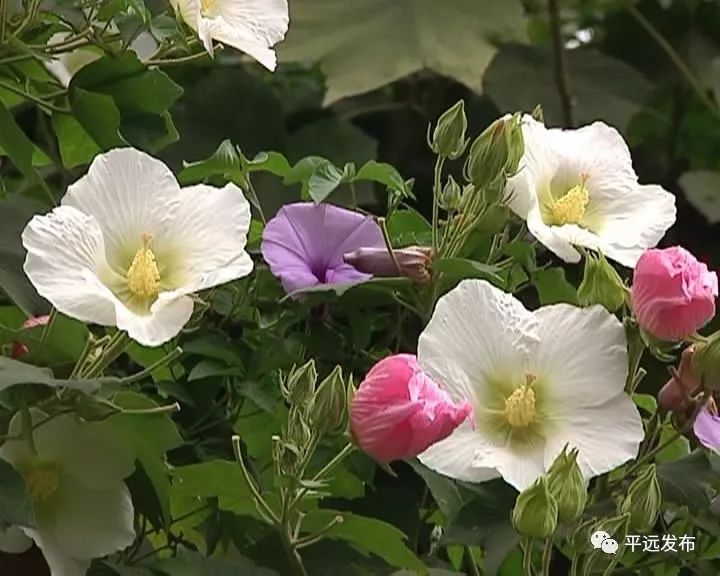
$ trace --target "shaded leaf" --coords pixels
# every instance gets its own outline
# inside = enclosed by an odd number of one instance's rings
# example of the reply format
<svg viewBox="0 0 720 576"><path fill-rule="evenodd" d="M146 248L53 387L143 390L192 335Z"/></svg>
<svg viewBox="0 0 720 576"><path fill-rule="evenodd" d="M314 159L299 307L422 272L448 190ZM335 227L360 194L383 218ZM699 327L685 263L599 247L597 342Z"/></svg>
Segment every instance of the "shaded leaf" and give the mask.
<svg viewBox="0 0 720 576"><path fill-rule="evenodd" d="M53 387L65 387L87 393L96 392L104 383L115 383L118 379L108 378L89 380L64 380L54 378L52 371L48 369L38 367L11 359L0 355L0 391L19 385L43 385Z"/></svg>
<svg viewBox="0 0 720 576"><path fill-rule="evenodd" d="M664 499L682 506L687 505L691 511L706 509L710 504L710 486L717 487L720 482L720 470L713 469L707 454L701 450L697 450L679 460L662 463L657 466L657 475Z"/></svg>
<svg viewBox="0 0 720 576"><path fill-rule="evenodd" d="M0 460L0 530L1 532L3 523L11 525L30 527L35 527L35 519L31 500L26 490L25 483L21 475L9 464L3 460Z"/></svg>
<svg viewBox="0 0 720 576"><path fill-rule="evenodd" d="M539 270L533 275L533 282L537 290L540 300L541 305L548 305L558 303L568 303L578 305L577 290L566 278L564 269L559 267Z"/></svg>
<svg viewBox="0 0 720 576"><path fill-rule="evenodd" d="M692 206L702 214L711 225L720 222L720 172L712 171L691 171L681 175L678 181L686 197Z"/></svg>

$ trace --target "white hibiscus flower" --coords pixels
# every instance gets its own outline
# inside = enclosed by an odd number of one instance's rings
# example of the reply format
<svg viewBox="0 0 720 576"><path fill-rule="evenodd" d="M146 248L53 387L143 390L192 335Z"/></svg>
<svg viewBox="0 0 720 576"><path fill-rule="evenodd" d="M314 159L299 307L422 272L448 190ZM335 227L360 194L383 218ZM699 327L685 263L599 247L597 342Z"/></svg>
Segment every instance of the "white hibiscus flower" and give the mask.
<svg viewBox="0 0 720 576"><path fill-rule="evenodd" d="M640 414L624 390L628 369L625 333L619 321L601 307L579 308L564 304L543 307L534 312L527 311L517 299L480 280L465 280L439 300L432 318L419 339L418 359L422 367L447 390L454 400L468 399L474 406L475 424L465 423L446 439L433 446L418 457L425 465L447 476L470 482L479 482L500 476L521 492L547 471L565 445L579 449L578 463L586 479L604 473L635 457L644 433Z"/></svg>
<svg viewBox="0 0 720 576"><path fill-rule="evenodd" d="M277 59L273 46L284 39L289 23L288 0L170 0L173 7L182 18L198 35L208 53L213 55L213 40L233 47L249 55L270 70L275 70Z"/></svg>
<svg viewBox="0 0 720 576"><path fill-rule="evenodd" d="M549 129L530 117L524 117L523 124L525 151L518 174L509 179L506 192L511 209L527 222L529 231L550 250L567 262L578 262L581 256L573 245L601 251L608 257L627 267L634 267L641 254L656 245L676 219L675 197L658 185L640 185L634 171L629 150L620 133L600 121L576 130Z"/></svg>
<svg viewBox="0 0 720 576"><path fill-rule="evenodd" d="M135 537L133 504L128 489L122 481L134 471L134 455L127 445L115 436L105 423L79 424L72 415L63 415L42 424L33 431L36 453L22 440L11 440L0 446L0 458L10 463L23 477L33 505L36 528L13 527L0 535L0 548L10 552L21 552L28 547L20 531L35 542L42 551L53 576L83 576L93 560L121 550L133 543ZM21 434L21 418L17 414L10 423L9 431L12 436ZM33 421L37 422L45 417L38 411L33 411Z"/></svg>
<svg viewBox="0 0 720 576"><path fill-rule="evenodd" d="M69 187L61 206L46 215L34 216L21 236L28 253L24 269L35 288L61 312L85 322L117 327L142 345L156 346L174 337L188 321L193 311L193 293L245 276L251 272L254 264L245 249L250 220L250 206L237 186L229 184L222 188L200 185L181 188L173 174L162 162L134 149L117 149L96 157L85 176Z"/></svg>

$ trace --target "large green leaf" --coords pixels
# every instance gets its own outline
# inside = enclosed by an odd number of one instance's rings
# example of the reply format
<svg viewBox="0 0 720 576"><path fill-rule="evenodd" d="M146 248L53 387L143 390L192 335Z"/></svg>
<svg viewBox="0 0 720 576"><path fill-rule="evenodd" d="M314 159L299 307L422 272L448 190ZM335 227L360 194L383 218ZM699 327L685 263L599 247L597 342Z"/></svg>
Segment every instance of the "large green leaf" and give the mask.
<svg viewBox="0 0 720 576"><path fill-rule="evenodd" d="M3 524L16 525L31 527L35 527L35 522L34 515L30 498L26 490L24 481L18 472L14 468L4 461L0 459L0 531Z"/></svg>
<svg viewBox="0 0 720 576"><path fill-rule="evenodd" d="M109 378L99 380L64 380L54 378L51 370L20 362L0 355L0 391L19 385L30 385L34 384L55 387L65 387L89 393L98 390L103 383L112 383L118 380Z"/></svg>
<svg viewBox="0 0 720 576"><path fill-rule="evenodd" d="M82 126L75 117L69 114L55 113L52 117L53 127L57 136L60 155L65 168L70 169L90 162L93 157L100 151L100 149L94 139Z"/></svg>
<svg viewBox="0 0 720 576"><path fill-rule="evenodd" d="M700 449L678 460L662 463L657 466L657 474L664 499L682 506L688 506L691 511L705 510L710 504L710 496L711 488L717 489L720 485L720 470L714 469L706 453Z"/></svg>
<svg viewBox="0 0 720 576"><path fill-rule="evenodd" d="M277 572L266 568L257 566L249 559L237 556L231 559L208 558L194 553L182 553L176 558L172 558L157 560L147 565L159 576L279 576Z"/></svg>
<svg viewBox="0 0 720 576"><path fill-rule="evenodd" d="M595 120L603 120L623 131L632 117L641 108L652 86L642 74L623 62L609 57L589 48L567 51L569 83L575 105L575 121L579 124L589 123ZM546 122L550 125L560 125L564 120L555 76L551 50L519 45L509 45L502 48L487 69L483 82L485 91L503 111L512 112L519 110L531 111L540 103Z"/></svg>
<svg viewBox="0 0 720 576"><path fill-rule="evenodd" d="M692 171L682 174L679 179L679 183L683 190L687 199L693 207L701 213L708 221L711 225L720 222L720 172L705 170L703 171Z"/></svg>
<svg viewBox="0 0 720 576"><path fill-rule="evenodd" d="M319 62L326 77L328 89L325 100L326 105L346 97L370 91L424 69L430 69L463 83L472 89L479 91L482 74L495 52L495 42L505 40L523 40L525 27L522 5L518 0L360 0L341 2L334 0L296 0L290 3L290 17L292 24L286 41L278 46L281 61Z"/></svg>

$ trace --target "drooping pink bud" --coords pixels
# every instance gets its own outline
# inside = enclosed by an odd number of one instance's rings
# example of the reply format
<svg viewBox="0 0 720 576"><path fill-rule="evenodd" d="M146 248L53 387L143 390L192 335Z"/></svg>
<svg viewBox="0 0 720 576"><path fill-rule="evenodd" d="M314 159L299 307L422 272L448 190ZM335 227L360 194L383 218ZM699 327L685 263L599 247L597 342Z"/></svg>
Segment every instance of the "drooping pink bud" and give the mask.
<svg viewBox="0 0 720 576"><path fill-rule="evenodd" d="M393 250L392 254L385 248L363 248L344 254L344 261L358 270L376 277L392 277L405 276L418 283L425 283L431 279L430 266L432 254L432 249L428 247L416 246L411 246L406 248Z"/></svg>
<svg viewBox="0 0 720 576"><path fill-rule="evenodd" d="M449 436L473 412L468 400L456 405L446 392L423 371L414 355L400 354L388 357L377 363L370 371L354 396L350 408L350 420L352 434L360 448L378 461L383 463L415 457L437 442Z"/></svg>
<svg viewBox="0 0 720 576"><path fill-rule="evenodd" d="M701 385L700 377L694 374L692 370L692 361L695 351L695 347L691 345L686 348L682 353L679 365L674 376L669 379L667 383L663 386L658 394L658 402L661 407L667 410L675 412L681 412L685 410L690 406L692 397L699 389Z"/></svg>

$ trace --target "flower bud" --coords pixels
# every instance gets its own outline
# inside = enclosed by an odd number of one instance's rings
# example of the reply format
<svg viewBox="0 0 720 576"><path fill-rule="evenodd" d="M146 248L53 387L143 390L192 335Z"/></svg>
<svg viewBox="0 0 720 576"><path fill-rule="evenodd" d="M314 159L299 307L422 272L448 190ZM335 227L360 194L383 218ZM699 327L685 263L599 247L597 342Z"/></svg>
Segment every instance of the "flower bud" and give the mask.
<svg viewBox="0 0 720 576"><path fill-rule="evenodd" d="M434 153L452 159L456 159L464 153L467 145L466 135L467 125L467 120L464 108L464 101L461 100L441 115L435 128L430 146Z"/></svg>
<svg viewBox="0 0 720 576"><path fill-rule="evenodd" d="M520 160L524 152L524 143L521 126L520 114L499 118L487 128L476 139L471 146L465 166L465 172L466 178L479 188L484 188L490 185L497 184L502 189L502 179L517 172Z"/></svg>
<svg viewBox="0 0 720 576"><path fill-rule="evenodd" d="M547 475L549 491L557 502L559 521L567 523L572 522L581 516L587 502L587 488L585 480L577 463L578 449L573 449L569 453L565 447L550 468Z"/></svg>
<svg viewBox="0 0 720 576"><path fill-rule="evenodd" d="M536 538L546 538L553 534L557 526L558 520L558 503L549 491L547 478L541 476L534 484L519 494L516 501L512 516L512 522L517 532L521 535Z"/></svg>
<svg viewBox="0 0 720 576"><path fill-rule="evenodd" d="M38 327L39 326L46 326L50 319L50 315L43 315L41 316L33 316L24 321L21 327L21 330L26 330ZM19 341L14 341L11 348L10 357L14 359L18 359L30 352L29 347L25 344Z"/></svg>
<svg viewBox="0 0 720 576"><path fill-rule="evenodd" d="M585 260L584 274L583 279L578 289L578 299L580 304L585 307L600 304L610 312L615 312L624 304L627 290L622 280L614 268L600 252L597 257L588 253Z"/></svg>
<svg viewBox="0 0 720 576"><path fill-rule="evenodd" d="M385 248L363 248L344 254L344 261L360 271L378 277L393 277L404 276L417 283L427 283L431 278L430 266L432 254L432 248L420 246L411 246L403 249L393 249L392 254Z"/></svg>
<svg viewBox="0 0 720 576"><path fill-rule="evenodd" d="M720 388L720 330L710 336L705 341L695 344L695 351L692 357L691 367L694 374L701 379L702 384L706 387L715 390Z"/></svg>
<svg viewBox="0 0 720 576"><path fill-rule="evenodd" d="M661 491L657 477L655 465L653 464L646 467L630 486L626 497L621 506L621 514L630 514L629 527L632 531L642 533L650 531L654 527L659 514L662 501Z"/></svg>
<svg viewBox="0 0 720 576"><path fill-rule="evenodd" d="M699 390L701 383L699 376L695 374L692 368L692 363L695 351L695 345L689 345L682 353L680 363L675 373L661 389L658 395L658 404L665 410L676 412L683 412L689 408L692 396Z"/></svg>
<svg viewBox="0 0 720 576"><path fill-rule="evenodd" d="M459 184L454 180L453 176L449 176L440 196L440 206L447 211L455 211L460 207L462 199L462 190Z"/></svg>
<svg viewBox="0 0 720 576"><path fill-rule="evenodd" d="M311 360L302 366L298 367L293 367L288 375L281 383L282 391L287 401L298 405L307 403L311 401L314 395L317 381L317 373L314 361Z"/></svg>
<svg viewBox="0 0 720 576"><path fill-rule="evenodd" d="M312 413L312 419L315 429L322 434L337 432L341 429L345 421L346 409L346 391L340 366L336 366L334 370L323 381L319 386L315 396Z"/></svg>

